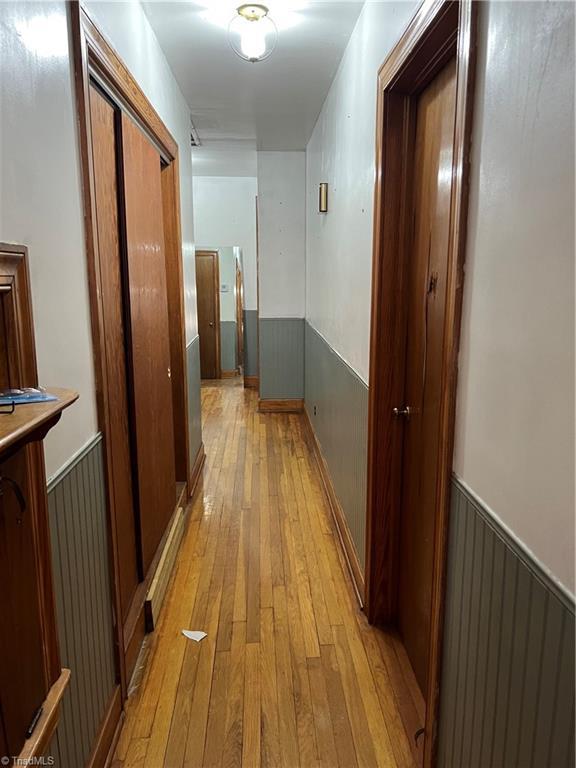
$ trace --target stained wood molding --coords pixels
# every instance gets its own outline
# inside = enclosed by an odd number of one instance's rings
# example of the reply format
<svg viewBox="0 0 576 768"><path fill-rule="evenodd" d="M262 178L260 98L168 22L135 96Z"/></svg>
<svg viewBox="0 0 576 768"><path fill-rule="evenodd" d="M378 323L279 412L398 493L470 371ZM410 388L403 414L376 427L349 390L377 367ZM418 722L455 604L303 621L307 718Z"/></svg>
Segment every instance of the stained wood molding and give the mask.
<svg viewBox="0 0 576 768"><path fill-rule="evenodd" d="M365 586L363 573L353 541L352 536L343 511L333 486L329 470L313 427L306 409L304 407L304 423L321 477L325 493L328 501L337 535L338 540L340 544L343 557L348 569L360 607L363 606Z"/></svg>
<svg viewBox="0 0 576 768"><path fill-rule="evenodd" d="M416 103L419 95L451 59L456 58L457 81L446 297L439 412L439 468L435 502L435 525L430 642L424 742L424 768L432 768L436 759L448 520L454 429L457 363L465 253L471 124L475 63L475 39L477 4L469 0L425 0L379 71L378 85L372 286L369 401L366 569L366 610L370 622L390 624L396 622L402 464L401 434L393 420L393 407L403 400L405 351L405 276L411 243L410 202L412 198L413 150Z"/></svg>
<svg viewBox="0 0 576 768"><path fill-rule="evenodd" d="M191 499L195 493L202 475L202 469L206 459L204 445L202 442L199 448L190 474L191 480L188 489L188 498Z"/></svg>
<svg viewBox="0 0 576 768"><path fill-rule="evenodd" d="M236 370L221 370L221 378L235 378L239 376L238 371Z"/></svg>
<svg viewBox="0 0 576 768"><path fill-rule="evenodd" d="M37 403L28 403L25 408L16 408L12 414L4 414L0 426L0 450L4 459L21 448L28 443L42 440L50 429L59 421L62 411L74 403L79 397L77 392L62 388L50 387L46 392L57 397L57 400Z"/></svg>
<svg viewBox="0 0 576 768"><path fill-rule="evenodd" d="M162 557L174 520L179 513L179 509L186 505L187 492L185 485L181 490L168 524L144 580L140 582L132 601L130 611L125 622L123 638L125 653L128 654L134 643L134 639L145 627L144 615L146 598L153 579ZM135 661L134 652L131 651L132 657ZM132 674L128 674L129 679Z"/></svg>
<svg viewBox="0 0 576 768"><path fill-rule="evenodd" d="M244 388L257 389L259 388L259 376L244 376Z"/></svg>
<svg viewBox="0 0 576 768"><path fill-rule="evenodd" d="M191 488L193 483L190 473L193 469L188 452L188 421L183 298L181 252L180 200L178 164L178 145L147 98L128 68L98 28L88 11L79 3L71 3L72 44L74 56L75 88L78 118L83 188L86 243L99 427L104 437L110 558L113 564L112 582L114 609L116 657L123 697L127 696L128 685L127 656L133 656L137 646L137 638L143 631L144 600L149 580L141 582L128 607L123 608L120 578L120 555L116 522L117 511L113 483L115 469L110 437L111 431L110 405L116 396L114 372L107 360L105 310L97 223L90 101L91 79L95 79L111 98L140 125L164 158L161 176L162 188L164 231L170 241L165 253L167 264L167 290L171 307L170 320L170 363L172 378L177 479ZM153 572L154 560L149 570Z"/></svg>
<svg viewBox="0 0 576 768"><path fill-rule="evenodd" d="M64 694L70 678L70 670L63 668L58 679L51 687L43 704L43 709L32 736L26 740L18 757L18 764L23 765L32 764L33 758L38 758L45 753L58 724L60 703Z"/></svg>
<svg viewBox="0 0 576 768"><path fill-rule="evenodd" d="M110 765L113 757L120 734L124 719L124 714L122 711L122 706L121 691L118 685L112 695L109 705L102 722L91 754L87 762L86 768L103 768Z"/></svg>
<svg viewBox="0 0 576 768"><path fill-rule="evenodd" d="M2 597L0 614L2 618L1 642L0 741L4 752L18 757L22 765L43 754L58 723L60 702L70 677L70 671L61 667L50 537L43 439L60 418L62 411L76 401L78 394L72 390L51 388L50 392L57 400L18 405L0 418L0 459L3 481L11 484L13 493L2 487L1 526L1 581ZM32 299L27 246L0 243L1 376L4 387L38 387ZM23 628L29 637L22 642Z"/></svg>
<svg viewBox="0 0 576 768"><path fill-rule="evenodd" d="M299 413L303 411L304 407L304 403L303 399L287 399L283 400L277 399L259 399L259 411L263 413Z"/></svg>
<svg viewBox="0 0 576 768"><path fill-rule="evenodd" d="M182 504L177 510L172 519L160 559L146 597L145 611L147 632L152 632L156 627L165 597L172 581L178 554L189 519L188 511L186 507L186 501L194 495L205 459L204 445L200 445L193 472L195 478L192 492L187 498L184 491L180 497Z"/></svg>
<svg viewBox="0 0 576 768"><path fill-rule="evenodd" d="M179 507L176 514L173 518L162 554L146 597L145 610L147 632L152 632L156 628L171 578L184 533L185 527L185 511L183 507Z"/></svg>
<svg viewBox="0 0 576 768"><path fill-rule="evenodd" d="M140 86L123 61L96 25L87 9L78 3L74 3L78 10L85 40L86 51L91 67L114 88L128 107L134 112L139 121L150 129L156 142L163 151L168 161L174 160L178 154L178 145L149 101Z"/></svg>
<svg viewBox="0 0 576 768"><path fill-rule="evenodd" d="M191 484L188 432L181 428L182 415L188 414L188 400L186 350L186 339L182 331L185 327L185 319L183 259L181 245L182 241L180 213L179 161L177 156L172 163L162 168L161 174L162 194L167 289L169 308L171 374L173 407L173 416L176 456L176 477L178 481L185 481Z"/></svg>

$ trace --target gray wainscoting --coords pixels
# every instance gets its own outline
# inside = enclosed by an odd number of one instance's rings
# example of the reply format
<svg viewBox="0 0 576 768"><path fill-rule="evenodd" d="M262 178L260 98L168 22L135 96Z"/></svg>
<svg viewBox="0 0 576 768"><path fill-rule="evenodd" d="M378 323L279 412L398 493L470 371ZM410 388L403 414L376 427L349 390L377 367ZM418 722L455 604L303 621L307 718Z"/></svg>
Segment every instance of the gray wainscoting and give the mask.
<svg viewBox="0 0 576 768"><path fill-rule="evenodd" d="M221 351L221 367L223 371L232 371L236 369L237 365L236 359L237 337L237 325L235 321L220 321Z"/></svg>
<svg viewBox="0 0 576 768"><path fill-rule="evenodd" d="M48 484L48 497L55 593L61 658L63 666L71 669L71 680L63 700L60 723L51 748L57 765L63 768L78 768L86 763L116 686L111 593L102 440L98 435Z"/></svg>
<svg viewBox="0 0 576 768"><path fill-rule="evenodd" d="M566 768L574 764L574 604L472 494L454 477L452 491L439 740L439 767L448 768Z"/></svg>
<svg viewBox="0 0 576 768"><path fill-rule="evenodd" d="M201 403L200 351L199 340L199 335L188 344L186 352L187 367L188 403L189 452L190 456L190 462L194 462L202 442Z"/></svg>
<svg viewBox="0 0 576 768"><path fill-rule="evenodd" d="M364 568L365 554L367 459L368 387L310 324L306 322L305 351L305 405L331 475L332 482L348 524L361 566Z"/></svg>
<svg viewBox="0 0 576 768"><path fill-rule="evenodd" d="M244 375L254 377L258 376L258 314L257 310L244 310L243 314L244 324Z"/></svg>
<svg viewBox="0 0 576 768"><path fill-rule="evenodd" d="M304 395L304 318L259 318L260 395L261 399L302 399Z"/></svg>

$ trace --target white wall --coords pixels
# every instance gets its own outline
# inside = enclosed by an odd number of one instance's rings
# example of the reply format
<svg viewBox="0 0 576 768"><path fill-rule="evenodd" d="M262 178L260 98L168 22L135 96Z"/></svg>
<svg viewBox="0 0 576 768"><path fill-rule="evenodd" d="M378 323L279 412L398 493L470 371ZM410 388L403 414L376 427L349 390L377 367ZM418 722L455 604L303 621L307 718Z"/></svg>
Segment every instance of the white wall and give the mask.
<svg viewBox="0 0 576 768"><path fill-rule="evenodd" d="M256 209L257 181L256 177L244 177L194 176L193 182L194 194L194 221L196 241L199 246L221 247L226 246L239 246L242 250L244 289L244 308L248 310L257 310L256 224Z"/></svg>
<svg viewBox="0 0 576 768"><path fill-rule="evenodd" d="M80 400L67 410L45 441L47 474L52 475L97 432L97 426L83 222L83 213L74 98L69 53L65 2L46 3L1 2L0 11L0 241L11 241L28 245L29 253L39 377L41 384L67 386L80 392Z"/></svg>
<svg viewBox="0 0 576 768"><path fill-rule="evenodd" d="M569 3L495 3L482 6L473 145L473 162L458 400L455 470L565 586L574 591L574 49L574 6Z"/></svg>
<svg viewBox="0 0 576 768"><path fill-rule="evenodd" d="M228 142L226 148L219 148L215 149L209 146L202 145L192 149L193 176L212 176L229 177L233 176L248 177L257 177L257 151L240 147L228 146Z"/></svg>
<svg viewBox="0 0 576 768"><path fill-rule="evenodd" d="M145 14L138 0L129 0L125 2L85 2L87 10L125 63L179 146L179 158L182 244L184 268L186 327L186 339L188 344L197 334L197 329L192 182L192 166L190 140L190 111Z"/></svg>
<svg viewBox="0 0 576 768"><path fill-rule="evenodd" d="M42 384L67 386L80 391L80 401L71 407L45 441L47 474L52 475L98 431L97 421L83 221L81 178L69 30L65 2L4 2L0 4L0 191L0 240L24 243L29 247L39 375ZM183 246L185 261L187 300L187 339L196 335L196 316L191 167L188 109L139 4L131 3L91 3L88 9L132 71L179 144L180 156Z"/></svg>
<svg viewBox="0 0 576 768"><path fill-rule="evenodd" d="M220 298L220 320L226 322L236 322L236 295L235 291L236 275L236 257L234 247L218 248L219 264ZM222 286L226 286L229 289L223 293Z"/></svg>
<svg viewBox="0 0 576 768"><path fill-rule="evenodd" d="M260 318L303 318L305 314L306 243L305 239L306 221L305 195L306 181L304 152L258 152L258 206Z"/></svg>
<svg viewBox="0 0 576 768"><path fill-rule="evenodd" d="M368 377L370 295L371 277L376 95L378 69L403 31L418 4L414 2L385 3L368 1L364 6L319 117L307 149L307 286L306 315L309 322L367 383ZM318 214L318 186L321 181L329 184L329 213Z"/></svg>
<svg viewBox="0 0 576 768"><path fill-rule="evenodd" d="M456 473L566 588L574 590L574 5L560 2L480 3L479 57L473 141L472 176L454 466ZM307 151L307 319L366 382L368 378L376 80L377 70L414 11L415 4L366 3L319 118ZM317 188L320 181L329 182L329 214L317 214Z"/></svg>

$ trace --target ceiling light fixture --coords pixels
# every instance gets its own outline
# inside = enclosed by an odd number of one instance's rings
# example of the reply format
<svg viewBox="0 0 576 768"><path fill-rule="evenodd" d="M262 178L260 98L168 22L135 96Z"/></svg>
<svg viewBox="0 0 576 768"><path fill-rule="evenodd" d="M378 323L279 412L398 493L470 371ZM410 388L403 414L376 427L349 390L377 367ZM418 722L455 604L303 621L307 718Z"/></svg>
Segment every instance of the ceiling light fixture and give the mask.
<svg viewBox="0 0 576 768"><path fill-rule="evenodd" d="M230 22L228 29L229 42L234 52L241 58L247 61L254 62L261 61L269 57L276 45L278 35L276 26L269 15L269 10L266 6L259 4L243 4L236 9L236 14Z"/></svg>

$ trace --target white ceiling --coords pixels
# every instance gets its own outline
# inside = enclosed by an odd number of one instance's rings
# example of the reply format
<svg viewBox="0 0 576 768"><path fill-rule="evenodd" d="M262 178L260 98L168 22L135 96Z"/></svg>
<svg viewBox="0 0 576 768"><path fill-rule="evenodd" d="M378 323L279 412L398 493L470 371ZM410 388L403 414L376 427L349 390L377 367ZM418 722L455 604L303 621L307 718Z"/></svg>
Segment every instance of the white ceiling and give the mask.
<svg viewBox="0 0 576 768"><path fill-rule="evenodd" d="M277 46L270 58L261 62L251 63L238 58L230 48L227 37L227 20L232 18L238 0L207 0L200 2L157 0L143 3L146 13L190 107L192 119L204 146L215 148L228 147L274 150L299 150L305 148L363 3L358 2L319 0L300 2L293 0L269 0L270 15L278 25L279 32Z"/></svg>

